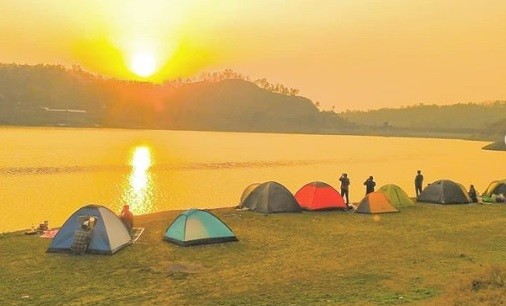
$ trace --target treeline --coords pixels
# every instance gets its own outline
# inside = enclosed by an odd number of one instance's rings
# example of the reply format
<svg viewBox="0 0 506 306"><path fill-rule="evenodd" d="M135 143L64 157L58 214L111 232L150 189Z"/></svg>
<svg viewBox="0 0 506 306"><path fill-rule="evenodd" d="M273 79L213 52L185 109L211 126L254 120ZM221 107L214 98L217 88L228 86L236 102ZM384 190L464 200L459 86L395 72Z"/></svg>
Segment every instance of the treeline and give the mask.
<svg viewBox="0 0 506 306"><path fill-rule="evenodd" d="M506 118L486 126L483 130L481 134L490 139L495 140L495 142L484 147L484 149L495 150L499 150L506 151Z"/></svg>
<svg viewBox="0 0 506 306"><path fill-rule="evenodd" d="M180 79L160 84L115 80L88 73L77 67L68 67L49 65L30 65L0 64L0 125L67 126L93 126L135 128L209 130L232 131L297 132L320 133L337 133L352 126L333 112L322 112L307 98L296 96L297 90L271 84L264 79L254 82L230 70L214 73L204 74L198 79Z"/></svg>
<svg viewBox="0 0 506 306"><path fill-rule="evenodd" d="M299 94L299 89L287 87L280 83L270 83L266 78L262 78L253 80L248 76L242 74L231 69L226 69L222 71L210 72L202 73L200 76L191 78L178 78L174 80L168 81L164 84L172 86L180 86L185 84L189 84L199 82L212 82L214 83L224 81L222 80L235 79L242 80L254 83L261 88L269 91L273 93L278 93L284 95L295 96Z"/></svg>
<svg viewBox="0 0 506 306"><path fill-rule="evenodd" d="M340 116L354 123L361 125L375 127L386 127L412 129L448 131L478 132L482 130L486 130L490 133L489 129L494 129L493 124L501 120L506 119L506 101L497 101L489 103L474 103L447 105L440 106L436 105L426 105L422 104L398 108L384 108L376 110L364 111L348 111L339 113Z"/></svg>
<svg viewBox="0 0 506 306"><path fill-rule="evenodd" d="M129 128L170 129L234 131L286 132L429 137L456 138L501 139L506 135L506 100L489 103L473 103L442 106L423 104L395 109L389 108L367 111L349 111L338 114L332 111L320 111L318 103L297 95L299 90L268 82L265 78L251 81L248 77L228 69L220 72L205 73L195 78L171 80L162 84L118 80L88 73L77 66L0 64L0 125L45 126L85 126Z"/></svg>

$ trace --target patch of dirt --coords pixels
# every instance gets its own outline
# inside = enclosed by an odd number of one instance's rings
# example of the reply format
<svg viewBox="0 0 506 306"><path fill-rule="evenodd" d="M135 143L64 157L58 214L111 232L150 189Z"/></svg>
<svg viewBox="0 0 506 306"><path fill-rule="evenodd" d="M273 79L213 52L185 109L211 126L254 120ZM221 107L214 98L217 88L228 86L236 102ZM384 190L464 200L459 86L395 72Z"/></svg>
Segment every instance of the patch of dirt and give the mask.
<svg viewBox="0 0 506 306"><path fill-rule="evenodd" d="M167 268L167 272L170 274L175 274L179 273L188 274L193 274L201 272L205 269L202 265L193 263L185 262L174 262L169 264Z"/></svg>

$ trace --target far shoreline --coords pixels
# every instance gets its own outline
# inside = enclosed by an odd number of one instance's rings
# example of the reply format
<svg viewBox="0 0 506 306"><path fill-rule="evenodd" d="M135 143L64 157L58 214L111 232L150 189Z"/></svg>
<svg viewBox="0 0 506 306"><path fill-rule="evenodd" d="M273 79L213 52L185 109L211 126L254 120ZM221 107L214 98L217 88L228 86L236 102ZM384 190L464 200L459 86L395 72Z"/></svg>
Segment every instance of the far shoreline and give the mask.
<svg viewBox="0 0 506 306"><path fill-rule="evenodd" d="M410 131L403 129L387 129L373 132L368 129L374 127L350 129L338 131L279 131L249 130L224 130L188 129L164 129L142 128L117 127L95 126L70 126L18 125L0 125L0 129L43 129L66 130L80 130L84 129L95 130L111 130L134 131L170 131L193 132L206 132L229 133L243 133L266 134L284 134L307 135L324 135L347 136L385 137L408 138L437 139L449 139L484 142L488 142L495 143L489 138L478 135L471 135L467 133L451 132Z"/></svg>

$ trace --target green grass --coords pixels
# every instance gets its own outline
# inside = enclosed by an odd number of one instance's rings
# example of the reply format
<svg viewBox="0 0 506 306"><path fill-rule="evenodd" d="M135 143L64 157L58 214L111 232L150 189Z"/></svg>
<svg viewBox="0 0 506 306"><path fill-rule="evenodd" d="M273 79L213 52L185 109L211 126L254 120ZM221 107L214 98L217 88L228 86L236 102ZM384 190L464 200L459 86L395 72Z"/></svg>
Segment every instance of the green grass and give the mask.
<svg viewBox="0 0 506 306"><path fill-rule="evenodd" d="M212 210L233 229L240 241L238 242L184 248L162 241L163 232L179 212L173 211L136 217L136 225L147 228L137 243L112 256L44 253L50 241L36 236L25 236L21 232L0 235L0 305L45 304L49 305L74 304L247 305L262 305L407 304L469 305L496 301L504 290L504 265L506 261L505 243L506 205L460 205L448 206L421 204L414 207L404 208L399 214L384 214L376 221L373 216L334 211L266 215L229 208Z"/></svg>

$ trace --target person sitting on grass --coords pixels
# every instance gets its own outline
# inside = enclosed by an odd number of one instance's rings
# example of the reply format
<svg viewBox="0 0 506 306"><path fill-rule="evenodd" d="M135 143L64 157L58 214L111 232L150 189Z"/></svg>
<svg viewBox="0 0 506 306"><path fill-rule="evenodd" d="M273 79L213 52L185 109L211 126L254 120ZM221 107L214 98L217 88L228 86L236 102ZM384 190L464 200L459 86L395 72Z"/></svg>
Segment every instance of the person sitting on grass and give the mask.
<svg viewBox="0 0 506 306"><path fill-rule="evenodd" d="M477 195L477 193L474 187L475 186L471 184L470 187L468 194L471 199L473 203L476 202L478 202Z"/></svg>
<svg viewBox="0 0 506 306"><path fill-rule="evenodd" d="M124 205L119 217L123 223L131 234L133 227L133 214L129 209L129 205Z"/></svg>
<svg viewBox="0 0 506 306"><path fill-rule="evenodd" d="M70 249L74 253L79 255L85 252L88 248L91 242L92 236L92 232L89 225L89 220L85 220L81 225L81 228L75 231L73 237L73 242Z"/></svg>

